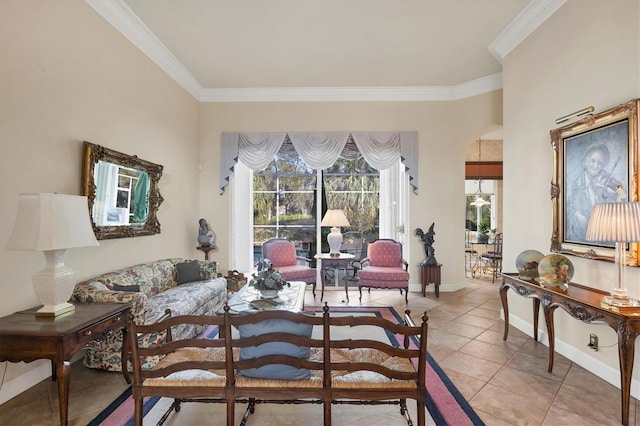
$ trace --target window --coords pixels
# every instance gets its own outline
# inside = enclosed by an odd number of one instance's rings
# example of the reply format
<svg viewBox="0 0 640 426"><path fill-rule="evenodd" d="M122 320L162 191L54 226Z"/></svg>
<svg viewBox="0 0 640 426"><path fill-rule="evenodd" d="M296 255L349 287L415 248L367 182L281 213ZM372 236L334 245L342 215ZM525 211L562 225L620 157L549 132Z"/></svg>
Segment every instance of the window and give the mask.
<svg viewBox="0 0 640 426"><path fill-rule="evenodd" d="M260 256L260 247L263 242L271 238L283 238L300 243L308 253L315 244L316 234L316 171L310 168L298 156L287 159L279 154L265 169L253 172L253 239L256 245L254 255Z"/></svg>
<svg viewBox="0 0 640 426"><path fill-rule="evenodd" d="M236 163L229 181L231 202L230 268L242 271L252 271L256 258L261 255L261 242L273 236L294 239L305 256L311 258L326 245L326 235L330 230L316 226L322 218L322 191L315 190L322 187L323 175L321 171L307 169L303 162L295 161L282 150L289 144L283 144L275 159L262 171L253 171L240 161ZM348 164L340 159L324 173L325 199L345 201L349 220L353 227L343 228L343 232L356 230L355 226L363 226L367 231L366 237L368 241L378 238L393 238L405 242L407 233L406 227L408 207L409 179L400 161L388 170L379 170L370 167L362 158L357 158L355 163ZM404 248L404 255L409 257L409 245ZM368 213L361 217L350 215L362 212ZM310 199L313 207L308 210ZM317 249L318 240L322 246Z"/></svg>
<svg viewBox="0 0 640 426"><path fill-rule="evenodd" d="M327 203L330 208L340 207L344 212L351 225L351 229L363 232L368 242L378 238L379 233L380 173L377 169L372 168L363 157L350 160L340 158L328 169L324 173L323 183L325 188Z"/></svg>
<svg viewBox="0 0 640 426"><path fill-rule="evenodd" d="M324 228L319 234L318 225L327 208L342 208L352 226L342 230L356 230L364 232L369 241L378 238L379 222L379 212L380 172L366 163L362 157L350 159L340 158L325 172L313 170L297 156L289 144L285 143L275 158L265 169L253 172L253 220L254 264L261 255L261 244L271 238L284 238L296 243L300 255L311 258L318 252L318 235L320 235L321 251L327 252L326 235L330 230Z"/></svg>

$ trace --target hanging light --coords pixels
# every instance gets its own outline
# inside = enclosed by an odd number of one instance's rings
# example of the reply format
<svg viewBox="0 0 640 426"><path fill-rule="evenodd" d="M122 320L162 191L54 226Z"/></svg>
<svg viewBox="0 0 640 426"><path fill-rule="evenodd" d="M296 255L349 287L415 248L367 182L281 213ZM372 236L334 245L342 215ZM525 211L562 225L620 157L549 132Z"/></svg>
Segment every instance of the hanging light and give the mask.
<svg viewBox="0 0 640 426"><path fill-rule="evenodd" d="M470 205L477 207L481 207L492 204L483 198L484 192L483 194L481 186L482 182L482 172L481 149L481 139L478 139L478 150L479 154L478 156L479 168L478 191L473 195L476 195L476 199Z"/></svg>

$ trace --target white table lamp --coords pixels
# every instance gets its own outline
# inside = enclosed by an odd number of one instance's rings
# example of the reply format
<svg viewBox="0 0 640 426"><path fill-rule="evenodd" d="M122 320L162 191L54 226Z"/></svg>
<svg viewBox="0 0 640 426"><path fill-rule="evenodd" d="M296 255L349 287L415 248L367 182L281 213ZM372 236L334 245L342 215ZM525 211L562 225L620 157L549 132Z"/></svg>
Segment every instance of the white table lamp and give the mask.
<svg viewBox="0 0 640 426"><path fill-rule="evenodd" d="M615 285L610 296L605 297L603 301L606 305L617 306L640 306L640 301L628 297L626 283L626 243L640 242L640 202L620 202L596 204L592 211L586 233L586 239L591 241L606 242L615 242L615 262L616 266Z"/></svg>
<svg viewBox="0 0 640 426"><path fill-rule="evenodd" d="M13 230L6 249L14 250L43 251L46 259L46 267L33 276L33 287L38 298L44 306L36 312L36 316L48 316L53 317L74 311L74 306L68 302L75 286L76 272L65 266L63 260L66 249L72 248L98 245L90 222L87 197L70 195L42 193L38 194L20 194L18 210Z"/></svg>
<svg viewBox="0 0 640 426"><path fill-rule="evenodd" d="M330 248L330 255L337 257L340 255L340 247L342 243L342 235L340 229L343 226L350 226L349 222L342 210L338 209L329 209L325 214L324 218L322 219L321 226L331 226L331 231L326 238Z"/></svg>

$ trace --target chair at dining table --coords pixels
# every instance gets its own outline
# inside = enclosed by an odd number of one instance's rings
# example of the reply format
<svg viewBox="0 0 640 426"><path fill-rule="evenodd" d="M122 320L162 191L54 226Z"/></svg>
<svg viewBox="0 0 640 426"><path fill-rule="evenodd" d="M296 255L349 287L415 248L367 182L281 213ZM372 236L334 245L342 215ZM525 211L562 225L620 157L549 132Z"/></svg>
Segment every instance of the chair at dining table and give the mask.
<svg viewBox="0 0 640 426"><path fill-rule="evenodd" d="M502 258L503 236L502 232L495 235L493 242L489 245L491 249L481 255L481 259L483 263L483 272L485 272L489 269L491 269L492 277L492 282L495 282L495 278L499 278L502 268Z"/></svg>

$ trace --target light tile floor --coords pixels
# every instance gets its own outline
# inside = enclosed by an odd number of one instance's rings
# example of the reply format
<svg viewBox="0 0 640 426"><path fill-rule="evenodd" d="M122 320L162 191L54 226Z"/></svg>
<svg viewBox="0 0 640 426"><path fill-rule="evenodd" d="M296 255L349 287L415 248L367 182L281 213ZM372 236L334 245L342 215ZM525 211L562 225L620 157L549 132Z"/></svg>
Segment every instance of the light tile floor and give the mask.
<svg viewBox="0 0 640 426"><path fill-rule="evenodd" d="M441 292L438 300L431 292L424 298L418 293L410 293L408 306L399 292L388 290L375 290L363 293L362 306L394 306L400 313L409 308L415 318L426 310L429 316L428 350L487 425L620 425L620 403L619 390L556 353L553 374L547 374L547 347L534 341L521 331L511 328L507 342L502 340L504 323L500 319L499 284L486 277L468 280L467 288L453 293ZM87 369L78 361L72 367L69 411L70 425L85 425L128 387L121 374ZM0 425L59 425L57 389L54 382L47 379L0 406ZM325 291L325 300L332 306L360 306L357 289L351 288L348 303L343 290L333 289ZM639 403L634 399L631 406L631 424L640 424ZM315 300L308 290L305 306L321 305L319 292ZM372 424L364 420L360 423L353 418L350 424ZM399 415L396 424L405 424Z"/></svg>

